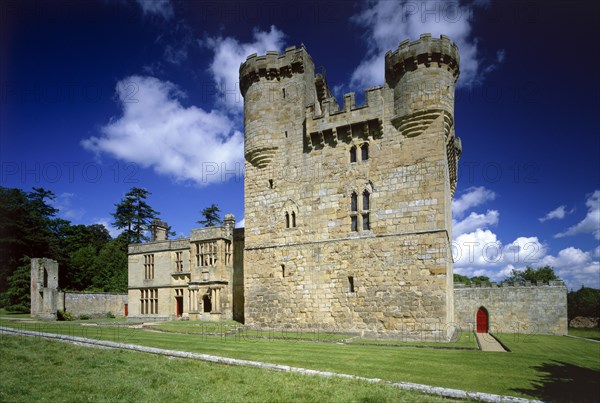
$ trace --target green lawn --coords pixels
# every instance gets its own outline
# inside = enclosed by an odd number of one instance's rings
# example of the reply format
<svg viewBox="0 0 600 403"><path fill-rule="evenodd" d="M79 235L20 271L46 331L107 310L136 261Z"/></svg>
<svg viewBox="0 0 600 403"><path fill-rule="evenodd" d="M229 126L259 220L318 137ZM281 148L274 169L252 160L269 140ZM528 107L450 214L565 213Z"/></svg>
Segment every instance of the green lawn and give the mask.
<svg viewBox="0 0 600 403"><path fill-rule="evenodd" d="M0 401L22 402L43 401L50 402L111 401L148 401L157 402L188 401L299 401L316 402L425 401L440 402L444 399L379 384L335 378L326 378L268 371L253 368L235 367L192 360L171 358L129 351L86 348L54 341L40 340L35 338L4 335L0 340Z"/></svg>
<svg viewBox="0 0 600 403"><path fill-rule="evenodd" d="M586 338L600 341L600 328L569 328L568 330L568 334L572 336L574 336Z"/></svg>
<svg viewBox="0 0 600 403"><path fill-rule="evenodd" d="M461 350L418 348L407 348L253 338L238 334L223 336L216 336L151 332L140 329L94 327L65 323L46 323L42 324L6 322L2 325L131 343L154 347L180 350L275 363L307 368L351 374L393 381L405 381L444 387L533 398L545 398L549 390L558 396L567 398L574 392L577 401L582 395L590 400L598 399L600 372L600 343L558 336L518 335L507 334L498 336L513 351L509 353L488 353L477 350Z"/></svg>

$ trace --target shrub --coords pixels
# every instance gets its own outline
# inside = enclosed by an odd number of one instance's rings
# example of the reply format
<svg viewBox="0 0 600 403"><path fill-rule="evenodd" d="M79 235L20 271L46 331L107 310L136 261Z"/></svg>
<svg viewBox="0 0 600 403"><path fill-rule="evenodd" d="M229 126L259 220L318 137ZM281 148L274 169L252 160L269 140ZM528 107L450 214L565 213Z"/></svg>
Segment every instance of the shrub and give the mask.
<svg viewBox="0 0 600 403"><path fill-rule="evenodd" d="M71 321L75 320L75 319L74 315L67 311L59 310L57 312L57 320L60 321Z"/></svg>
<svg viewBox="0 0 600 403"><path fill-rule="evenodd" d="M115 318L115 315L111 312L110 311L106 313L105 316L107 318Z"/></svg>
<svg viewBox="0 0 600 403"><path fill-rule="evenodd" d="M89 320L90 318L90 316L86 314L81 314L79 317L80 320Z"/></svg>

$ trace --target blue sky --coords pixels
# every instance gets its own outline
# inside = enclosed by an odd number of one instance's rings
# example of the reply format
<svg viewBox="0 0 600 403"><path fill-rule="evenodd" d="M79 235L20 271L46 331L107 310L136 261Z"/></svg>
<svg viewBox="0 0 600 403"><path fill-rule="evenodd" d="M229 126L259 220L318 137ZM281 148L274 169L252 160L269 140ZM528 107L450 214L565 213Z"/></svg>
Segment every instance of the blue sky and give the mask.
<svg viewBox="0 0 600 403"><path fill-rule="evenodd" d="M519 2L467 1L313 1L301 2L134 0L70 1L24 1L0 2L0 185L7 187L45 187L56 192L60 216L78 224L110 223L114 206L132 186L146 187L152 194L148 201L178 233L187 236L204 207L216 202L223 211L243 220L243 101L237 87L237 69L248 54L305 44L316 66L323 66L339 100L345 92L356 91L359 101L366 87L383 84L383 54L405 39L416 40L421 33L448 34L460 47L461 67L455 106L456 133L464 142L457 193L453 204L455 272L470 275L485 275L500 281L514 268L551 264L571 288L600 286L600 148L598 112L600 108L599 6L590 1Z"/></svg>

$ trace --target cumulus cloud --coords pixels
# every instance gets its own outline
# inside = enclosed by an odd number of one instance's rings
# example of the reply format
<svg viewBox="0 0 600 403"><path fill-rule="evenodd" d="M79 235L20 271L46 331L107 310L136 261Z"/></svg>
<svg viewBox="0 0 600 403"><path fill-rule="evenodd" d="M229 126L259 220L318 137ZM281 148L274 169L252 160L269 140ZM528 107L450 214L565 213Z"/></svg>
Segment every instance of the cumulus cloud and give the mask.
<svg viewBox="0 0 600 403"><path fill-rule="evenodd" d="M363 62L356 68L351 77L351 88L361 88L382 84L384 80L384 55L386 51L396 49L399 43L405 39L416 40L423 33L431 33L435 38L443 34L447 35L459 46L461 69L461 75L457 85L469 85L481 80L483 75L490 72L504 60L505 54L503 50L498 51L494 63L485 67L477 45L478 39L472 36L473 11L471 7L480 7L486 4L475 2L472 6L462 5L457 2L445 2L437 0L423 1L418 2L406 0L397 1L379 0L368 0L360 12L352 17L352 22L366 30L365 39L369 46L368 50Z"/></svg>
<svg viewBox="0 0 600 403"><path fill-rule="evenodd" d="M586 202L588 209L586 217L581 221L575 225L570 227L565 231L555 235L556 238L585 233L592 233L596 240L600 240L600 190L595 190L591 196L589 196Z"/></svg>
<svg viewBox="0 0 600 403"><path fill-rule="evenodd" d="M470 187L463 192L460 197L452 200L452 212L454 217L462 217L465 212L488 201L494 200L496 196L494 192L481 186L482 187Z"/></svg>
<svg viewBox="0 0 600 403"><path fill-rule="evenodd" d="M180 102L186 95L172 83L145 76L131 76L120 81L116 88L118 100L122 109L122 116L113 119L100 129L102 135L88 138L81 142L84 148L97 153L106 153L116 158L137 163L144 167L152 167L157 173L169 176L178 181L191 181L198 185L203 185L223 181L241 172L243 164L243 134L233 128L233 124L226 114L218 110L207 111L194 106L185 107Z"/></svg>
<svg viewBox="0 0 600 403"><path fill-rule="evenodd" d="M78 220L82 219L86 212L85 208L79 208L73 207L72 200L77 196L73 193L68 192L64 192L60 194L52 201L50 203L53 207L59 210L59 215L63 218L69 220Z"/></svg>
<svg viewBox="0 0 600 403"><path fill-rule="evenodd" d="M209 67L209 71L213 77L217 90L218 99L217 100L218 105L227 107L240 114L243 110L243 101L239 87L239 68L241 63L245 61L247 56L253 53L264 54L269 50L281 51L284 43L285 34L274 26L271 26L269 31L263 31L256 29L253 32L253 41L248 43L242 43L235 38L231 37L208 37L199 42L201 46L211 49L214 53L214 57Z"/></svg>
<svg viewBox="0 0 600 403"><path fill-rule="evenodd" d="M578 248L573 247L569 247L561 250L556 256L549 255L544 257L541 261L541 265L548 265L554 268L556 274L561 278L566 280L569 288L577 289L584 285L587 287L600 288L600 261L593 259L598 257L595 251L589 252L585 252Z"/></svg>
<svg viewBox="0 0 600 403"><path fill-rule="evenodd" d="M170 0L134 0L141 8L145 16L146 15L159 16L167 20L172 18L174 14L172 5Z"/></svg>
<svg viewBox="0 0 600 403"><path fill-rule="evenodd" d="M562 205L547 213L545 216L538 219L540 222L544 222L548 220L555 219L563 219L567 214L571 214L574 210L568 211L566 210L566 206Z"/></svg>
<svg viewBox="0 0 600 403"><path fill-rule="evenodd" d="M453 221L453 226L452 231L458 235L471 232L479 228L483 228L489 226L497 224L499 219L499 215L498 211L494 210L489 210L484 214L479 214L472 212L469 216L464 219L460 221Z"/></svg>
<svg viewBox="0 0 600 403"><path fill-rule="evenodd" d="M244 228L245 226L245 218L243 218L243 219L237 222L235 227L238 228Z"/></svg>

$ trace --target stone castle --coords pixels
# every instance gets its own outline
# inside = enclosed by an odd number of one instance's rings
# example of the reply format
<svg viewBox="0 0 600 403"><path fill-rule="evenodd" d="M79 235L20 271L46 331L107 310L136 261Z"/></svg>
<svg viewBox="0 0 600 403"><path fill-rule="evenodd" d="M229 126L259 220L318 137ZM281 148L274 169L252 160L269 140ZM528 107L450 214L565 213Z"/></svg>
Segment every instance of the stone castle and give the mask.
<svg viewBox="0 0 600 403"><path fill-rule="evenodd" d="M459 74L459 51L448 37L433 38L427 33L414 42L405 41L385 55L385 85L366 90L364 105L356 105L354 93L346 94L341 107L304 47L289 47L282 54L250 55L240 67L240 88L244 98L245 150L245 229L235 229L235 217L226 215L223 226L192 230L189 239L166 240L166 222L154 222L152 242L129 246L129 316L136 317L210 319L234 319L257 327L284 327L384 334L412 334L444 340L452 331L448 326L456 320L451 243L451 202L457 182L457 162L461 153L461 143L454 130L454 87ZM459 304L462 311L472 309L472 319L480 306L468 308L469 302ZM566 332L566 289L564 285L564 319ZM555 318L543 320L562 321L562 311ZM494 323L494 313L489 311L490 323Z"/></svg>

